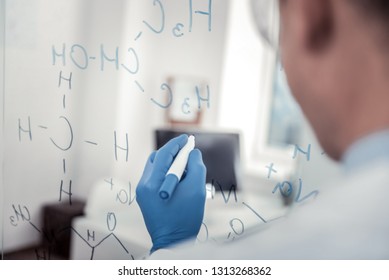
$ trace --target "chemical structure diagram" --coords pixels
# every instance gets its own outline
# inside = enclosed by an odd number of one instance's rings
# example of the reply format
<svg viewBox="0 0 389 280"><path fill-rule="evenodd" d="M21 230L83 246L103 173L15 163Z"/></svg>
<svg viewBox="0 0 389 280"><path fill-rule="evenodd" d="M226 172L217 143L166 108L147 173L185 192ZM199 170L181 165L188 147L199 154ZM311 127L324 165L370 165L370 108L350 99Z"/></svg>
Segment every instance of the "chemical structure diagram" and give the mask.
<svg viewBox="0 0 389 280"><path fill-rule="evenodd" d="M60 160L62 178L58 180L58 195L55 199L60 203L73 204L73 196L77 191L77 186L68 171L66 154L72 150L76 141L95 147L101 145L97 139L80 139L72 124L69 114L69 100L72 96L72 90L77 80L75 72L68 69L77 69L83 71L93 68L103 71L123 71L131 77L134 84L140 93L145 93L149 90L136 78L141 68L140 51L136 46L147 31L156 34L169 32L171 36L178 38L189 35L192 30L196 20L205 20L209 23L206 32L212 32L212 0L204 0L208 5L206 10L197 10L194 6L193 0L188 0L188 20L186 24L178 22L173 26L167 27L164 4L163 0L150 0L150 9L156 9L160 16L158 20L145 19L142 21L144 29L133 35L133 44L124 50L118 46L112 48L102 43L97 47L98 53L93 52L81 43L57 43L52 45L49 54L51 64L58 74L56 80L52 82L57 84L59 100L63 111L58 115L55 123L62 127L65 136L61 137L48 136L49 142L63 155ZM131 253L131 248L127 248L115 233L117 219L114 212L106 212L107 235L97 238L94 230L89 230L85 233L81 233L71 226L67 226L54 231L49 231L36 225L31 216L29 207L22 204L14 203L12 207L9 221L12 226L17 227L22 223L28 223L36 232L42 236L49 246L41 251L36 250L36 259L51 259L52 255L51 249L58 241L59 235L72 233L74 237L82 240L91 251L90 260L94 259L97 248L108 240L113 240L128 255L128 259L136 259ZM33 141L35 134L45 131L50 135L50 127L43 123L39 123L32 115L24 118L18 118L17 123L18 139L21 145L26 141ZM205 85L206 95L201 93L200 84L193 87L196 107L187 96L182 99L181 114L188 114L194 109L199 110L204 106L209 109L211 102L211 89L209 85ZM296 189L295 183L287 181L277 183L272 191L273 195L278 192L285 197L289 197L297 191L294 202L301 203L318 195L318 190L302 196L303 182L300 178ZM114 160L119 162L119 158L129 162L129 133L113 130L111 135ZM223 198L225 205L232 202L241 204L250 213L257 217L259 223L268 223L276 219L266 219L254 208L247 203L238 200L235 185L227 192L215 181L212 186L220 189L217 194ZM158 86L165 98L145 97L147 101L162 109L168 109L172 105L175 94L169 82L164 82ZM245 222L235 216L228 223L229 230L224 239L231 242L244 235L246 228ZM135 200L134 191L130 181L128 187L115 190L116 200L119 204L131 205ZM204 222L201 230L204 234L199 242L220 242L213 238L206 224ZM296 145L295 152L292 158L296 158L298 153L304 154L309 162L311 153L309 145L307 151ZM268 179L277 172L275 163L270 163L266 167L268 171ZM113 178L103 180L113 189Z"/></svg>

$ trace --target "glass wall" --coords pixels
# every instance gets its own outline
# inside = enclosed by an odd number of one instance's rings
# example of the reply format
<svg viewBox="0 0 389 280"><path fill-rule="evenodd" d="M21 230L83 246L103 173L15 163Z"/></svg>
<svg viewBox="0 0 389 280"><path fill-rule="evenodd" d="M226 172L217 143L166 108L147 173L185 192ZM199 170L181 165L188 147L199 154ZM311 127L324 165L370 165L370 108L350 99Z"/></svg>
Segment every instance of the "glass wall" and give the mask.
<svg viewBox="0 0 389 280"><path fill-rule="evenodd" d="M3 148L4 150L3 141L3 131L4 109L4 57L5 57L4 53L5 49L4 47L5 15L5 0L0 0L0 109L0 153L0 160L1 164L0 169L0 225L0 258L3 259L3 202L4 198L3 187Z"/></svg>

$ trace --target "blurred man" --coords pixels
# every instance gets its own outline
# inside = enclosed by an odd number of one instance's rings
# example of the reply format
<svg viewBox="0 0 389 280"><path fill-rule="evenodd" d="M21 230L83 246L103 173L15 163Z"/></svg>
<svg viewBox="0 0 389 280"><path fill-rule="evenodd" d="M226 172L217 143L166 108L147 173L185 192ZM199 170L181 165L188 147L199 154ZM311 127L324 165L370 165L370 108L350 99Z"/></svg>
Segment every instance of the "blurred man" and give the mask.
<svg viewBox="0 0 389 280"><path fill-rule="evenodd" d="M344 178L325 188L315 202L298 209L288 217L273 224L270 228L224 246L211 245L199 246L183 250L164 250L196 236L199 230L204 209L205 193L204 189L205 173L200 152L195 150L191 153L187 168L187 173L169 202L163 203L155 193L179 149L186 143L186 136L177 137L160 150L151 155L137 190L137 198L154 245L152 250L154 258L232 259L236 258L253 259L372 259L389 258L389 222L386 216L389 211L389 171L389 2L385 0L280 0L281 29L280 44L283 63L291 90L313 128L321 144L328 155L343 164L345 171Z"/></svg>

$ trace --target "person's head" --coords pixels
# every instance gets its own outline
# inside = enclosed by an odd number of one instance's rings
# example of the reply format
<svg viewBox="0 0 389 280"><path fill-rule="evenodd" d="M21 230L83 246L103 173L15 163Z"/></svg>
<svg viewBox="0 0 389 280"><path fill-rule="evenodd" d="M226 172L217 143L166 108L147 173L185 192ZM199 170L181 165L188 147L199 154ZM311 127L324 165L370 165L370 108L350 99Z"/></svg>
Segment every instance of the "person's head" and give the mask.
<svg viewBox="0 0 389 280"><path fill-rule="evenodd" d="M328 155L338 160L353 141L369 133L389 127L389 1L385 0L280 0L281 30L280 43L282 60L292 92L311 124L320 142Z"/></svg>

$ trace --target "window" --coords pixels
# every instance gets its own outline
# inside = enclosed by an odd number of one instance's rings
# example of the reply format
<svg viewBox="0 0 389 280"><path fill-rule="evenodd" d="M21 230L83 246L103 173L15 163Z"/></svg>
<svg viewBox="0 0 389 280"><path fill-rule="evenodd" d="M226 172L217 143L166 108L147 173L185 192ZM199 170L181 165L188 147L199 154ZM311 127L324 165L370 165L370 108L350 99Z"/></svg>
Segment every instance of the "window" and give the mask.
<svg viewBox="0 0 389 280"><path fill-rule="evenodd" d="M280 62L277 60L275 69L271 97L269 119L269 123L267 144L270 146L284 148L290 145L298 144L302 127L302 115L299 107L293 98L289 89L285 73Z"/></svg>
<svg viewBox="0 0 389 280"><path fill-rule="evenodd" d="M276 1L251 0L251 4L255 23L257 28L257 34L263 43L264 51L261 67L261 72L266 74L261 82L262 84L259 96L260 109L257 118L255 138L257 139L254 145L255 154L252 160L255 165L262 166L272 163L277 164L282 171L278 172L280 176L287 176L294 173L296 166L296 162L291 160L291 152L295 145L299 143L303 125L303 117L299 108L292 96L288 86L286 76L279 60L278 52L279 20L278 6Z"/></svg>

